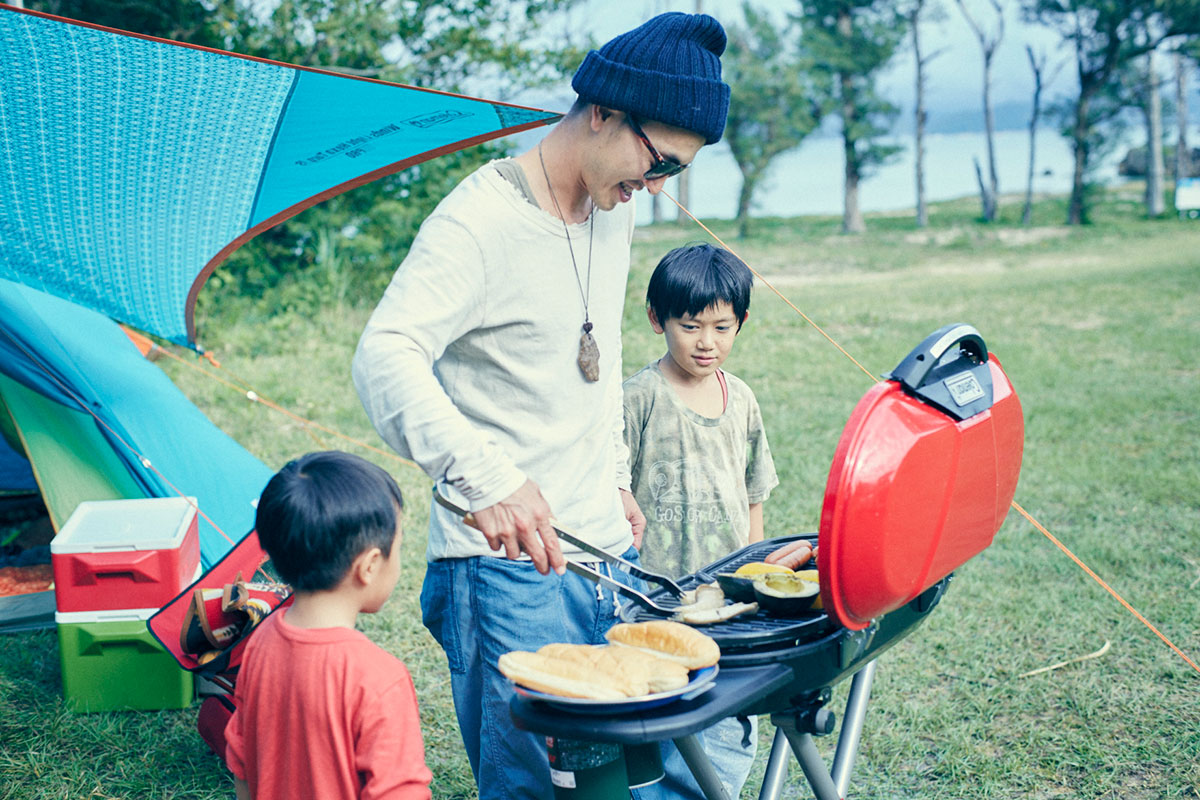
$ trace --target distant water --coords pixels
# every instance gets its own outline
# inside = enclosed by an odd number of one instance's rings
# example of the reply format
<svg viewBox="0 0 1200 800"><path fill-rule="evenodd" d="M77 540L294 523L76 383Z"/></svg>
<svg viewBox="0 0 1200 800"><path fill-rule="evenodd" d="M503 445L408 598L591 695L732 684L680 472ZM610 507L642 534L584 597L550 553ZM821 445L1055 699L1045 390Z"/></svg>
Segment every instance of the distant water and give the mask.
<svg viewBox="0 0 1200 800"><path fill-rule="evenodd" d="M843 158L840 138L807 139L799 148L776 157L756 194L752 216L842 215L843 207ZM927 202L979 195L973 159L977 158L987 180L986 139L983 133L928 134L925 141L925 182ZM702 149L691 169L689 209L699 218L734 219L743 178L727 146L720 144ZM915 208L915 160L912 136L890 140L904 148L893 161L859 184L859 202L863 212L892 211ZM1034 192L1062 194L1070 193L1073 158L1068 141L1056 132L1044 130L1036 138ZM1029 131L1009 130L994 134L999 188L1002 194L1025 194L1029 155ZM651 202L643 192L638 195L638 223L648 223L652 218ZM1115 162L1101 165L1097 176L1110 181L1117 179ZM673 219L678 212L673 203L663 197L663 219ZM666 190L677 197L677 178L667 182Z"/></svg>

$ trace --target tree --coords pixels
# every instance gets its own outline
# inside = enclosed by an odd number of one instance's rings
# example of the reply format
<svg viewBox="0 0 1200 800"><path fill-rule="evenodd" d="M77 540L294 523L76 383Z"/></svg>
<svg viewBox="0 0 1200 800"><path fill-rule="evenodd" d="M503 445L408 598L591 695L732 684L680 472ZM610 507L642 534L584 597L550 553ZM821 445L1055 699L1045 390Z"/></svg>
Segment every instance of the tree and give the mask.
<svg viewBox="0 0 1200 800"><path fill-rule="evenodd" d="M817 86L813 73L795 44L799 39L791 23L781 28L775 21L746 3L743 7L745 26L728 26L729 42L724 61L726 80L734 88L724 135L743 178L737 209L739 236L745 238L750 232L750 212L754 193L772 160L778 155L799 145L819 124L829 89Z"/></svg>
<svg viewBox="0 0 1200 800"><path fill-rule="evenodd" d="M682 173L678 177L677 192L679 204L685 208L689 208L690 198L691 169ZM685 227L690 225L690 220L686 214L679 213L676 218L677 224ZM694 13L703 13L703 0L694 0ZM658 202L658 195L653 195L654 202Z"/></svg>
<svg viewBox="0 0 1200 800"><path fill-rule="evenodd" d="M963 0L956 0L961 12L979 41L983 59L983 79L982 96L988 164L988 183L984 185L977 160L976 169L980 185L983 218L987 223L996 219L999 192L994 143L995 122L991 99L991 76L992 60L1004 34L1004 12L998 0L988 0L995 13L995 23L988 31L978 22L968 9Z"/></svg>
<svg viewBox="0 0 1200 800"><path fill-rule="evenodd" d="M29 9L118 29L205 46L221 47L220 25L210 9L197 0L108 0L102 3L91 0L26 0L24 5Z"/></svg>
<svg viewBox="0 0 1200 800"><path fill-rule="evenodd" d="M1161 85L1164 81L1156 65L1156 50L1151 50L1143 56L1131 62L1119 72L1117 80L1119 98L1125 107L1136 109L1142 120L1145 133L1146 143L1144 147L1132 152L1138 152L1141 163L1139 172L1145 179L1144 201L1147 216L1154 219L1165 212L1165 169L1163 123L1164 104L1171 111L1171 102L1161 96ZM1133 165L1128 155L1119 167L1119 171Z"/></svg>
<svg viewBox="0 0 1200 800"><path fill-rule="evenodd" d="M535 45L550 15L572 5L573 0L453 0L449 2L406 2L402 0L280 0L265 18L256 10L264 5L256 0L215 0L216 12L223 21L226 48L239 53L454 92L473 92L504 101L526 87L543 85L561 78L564 71L580 62L583 50L568 45L555 48Z"/></svg>
<svg viewBox="0 0 1200 800"><path fill-rule="evenodd" d="M908 31L904 11L890 0L802 0L799 20L806 49L814 60L814 73L831 84L834 110L840 119L844 158L844 208L842 229L845 234L865 232L865 223L859 206L858 191L860 182L892 157L901 148L878 141L888 132L899 110L875 91L876 76L888 63Z"/></svg>
<svg viewBox="0 0 1200 800"><path fill-rule="evenodd" d="M1171 37L1200 33L1200 4L1192 0L1027 0L1025 15L1028 20L1045 24L1056 30L1072 50L1076 61L1078 93L1066 107L1065 133L1071 141L1074 154L1072 188L1067 217L1067 224L1082 224L1088 220L1087 185L1096 143L1104 137L1099 127L1115 116L1110 94L1121 69Z"/></svg>
<svg viewBox="0 0 1200 800"><path fill-rule="evenodd" d="M1176 121L1177 133L1174 172L1175 182L1191 175L1190 151L1188 143L1187 132L1189 121L1187 98L1188 73L1189 63L1182 48L1175 51L1174 58L1176 81Z"/></svg>
<svg viewBox="0 0 1200 800"><path fill-rule="evenodd" d="M914 146L915 160L916 224L920 229L928 226L928 213L926 205L924 159L925 152L924 137L927 114L925 109L926 65L943 52L944 48L929 54L923 52L920 35L922 18L940 21L945 18L941 8L937 4L926 6L927 0L915 0L906 17L911 31L915 62Z"/></svg>
<svg viewBox="0 0 1200 800"><path fill-rule="evenodd" d="M1034 92L1032 100L1032 111L1029 126L1029 136L1030 142L1026 193L1022 216L1022 224L1028 226L1032 224L1033 185L1036 162L1036 135L1040 120L1042 96L1043 91L1057 76L1065 62L1060 61L1047 78L1046 74L1047 56L1043 53L1036 55L1030 46L1026 44L1026 51L1034 77Z"/></svg>
<svg viewBox="0 0 1200 800"><path fill-rule="evenodd" d="M1146 215L1153 219L1163 214L1165 210L1164 191L1164 175L1162 105L1159 85L1160 81L1156 68L1155 50L1150 50L1145 57L1145 76L1142 84L1143 94L1143 108L1146 130L1148 158L1145 193Z"/></svg>

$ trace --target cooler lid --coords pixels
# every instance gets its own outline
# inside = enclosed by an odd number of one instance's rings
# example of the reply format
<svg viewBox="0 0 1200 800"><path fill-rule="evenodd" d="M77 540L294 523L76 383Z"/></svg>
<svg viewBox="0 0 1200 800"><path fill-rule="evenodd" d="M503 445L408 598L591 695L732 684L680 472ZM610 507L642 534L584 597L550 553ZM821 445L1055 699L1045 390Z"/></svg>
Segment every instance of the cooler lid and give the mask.
<svg viewBox="0 0 1200 800"><path fill-rule="evenodd" d="M1006 375L974 327L960 323L943 327L929 336L860 400L842 432L827 482L819 532L819 550L822 603L847 629L866 628L872 620L907 603L989 545L1004 519L1015 492L1023 449L1023 418L1019 401Z"/></svg>
<svg viewBox="0 0 1200 800"><path fill-rule="evenodd" d="M139 550L172 550L181 546L196 515L195 498L171 497L167 498L146 498L81 502L51 542L51 554L88 553Z"/></svg>

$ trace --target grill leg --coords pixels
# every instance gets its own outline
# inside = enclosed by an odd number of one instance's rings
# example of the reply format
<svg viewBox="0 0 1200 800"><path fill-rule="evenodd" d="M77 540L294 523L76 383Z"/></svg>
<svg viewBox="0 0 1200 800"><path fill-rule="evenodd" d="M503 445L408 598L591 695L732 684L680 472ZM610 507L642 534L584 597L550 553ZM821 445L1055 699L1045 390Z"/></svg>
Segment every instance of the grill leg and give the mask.
<svg viewBox="0 0 1200 800"><path fill-rule="evenodd" d="M841 800L841 797L817 748L811 734L798 732L793 720L779 714L780 718L776 723L778 729L784 732L814 793L816 800Z"/></svg>
<svg viewBox="0 0 1200 800"><path fill-rule="evenodd" d="M877 662L873 660L854 675L848 697L841 730L833 761L831 775L839 797L843 798L847 795L851 773L858 751Z"/></svg>
<svg viewBox="0 0 1200 800"><path fill-rule="evenodd" d="M704 794L708 800L730 800L710 760L694 734L674 739L676 746Z"/></svg>
<svg viewBox="0 0 1200 800"><path fill-rule="evenodd" d="M779 800L786 780L788 763L790 753L786 735L777 727L758 800Z"/></svg>

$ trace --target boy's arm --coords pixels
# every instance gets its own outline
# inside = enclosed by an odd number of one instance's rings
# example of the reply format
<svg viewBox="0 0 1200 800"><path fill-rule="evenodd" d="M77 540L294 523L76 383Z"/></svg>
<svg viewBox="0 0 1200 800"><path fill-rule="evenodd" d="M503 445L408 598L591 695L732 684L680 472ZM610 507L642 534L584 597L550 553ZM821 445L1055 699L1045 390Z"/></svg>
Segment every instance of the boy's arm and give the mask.
<svg viewBox="0 0 1200 800"><path fill-rule="evenodd" d="M621 433L626 461L626 472L629 476L628 490L622 489L621 498L626 517L630 522L634 538L634 546L640 550L646 523L646 518L635 498L634 471L637 467L639 461L644 420L637 406L637 398L625 393L627 381L622 387L622 405Z"/></svg>
<svg viewBox="0 0 1200 800"><path fill-rule="evenodd" d="M749 504L749 543L754 543L763 541L764 537L764 526L763 503L759 502Z"/></svg>
<svg viewBox="0 0 1200 800"><path fill-rule="evenodd" d="M402 664L396 661L397 680L387 689L376 696L360 725L360 735L355 745L356 767L363 782L359 796L361 800L430 800L432 774L426 764L416 695L410 673Z"/></svg>
<svg viewBox="0 0 1200 800"><path fill-rule="evenodd" d="M764 540L765 530L762 504L769 497L770 493L779 483L758 404L751 391L747 427L748 451L747 469L745 478L749 504L750 527L749 538L750 543Z"/></svg>
<svg viewBox="0 0 1200 800"><path fill-rule="evenodd" d="M239 778L235 778L235 790L237 800L252 800L247 782Z"/></svg>

